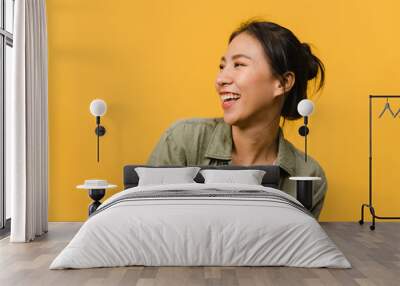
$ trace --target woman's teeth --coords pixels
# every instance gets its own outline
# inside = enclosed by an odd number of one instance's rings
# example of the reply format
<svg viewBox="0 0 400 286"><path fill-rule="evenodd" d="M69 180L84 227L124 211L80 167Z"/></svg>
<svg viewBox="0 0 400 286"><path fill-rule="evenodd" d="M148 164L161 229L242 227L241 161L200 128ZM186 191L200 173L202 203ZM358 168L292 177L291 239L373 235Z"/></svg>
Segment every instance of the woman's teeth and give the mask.
<svg viewBox="0 0 400 286"><path fill-rule="evenodd" d="M221 96L221 97L223 101L234 100L236 100L240 98L240 95L231 93L228 93Z"/></svg>

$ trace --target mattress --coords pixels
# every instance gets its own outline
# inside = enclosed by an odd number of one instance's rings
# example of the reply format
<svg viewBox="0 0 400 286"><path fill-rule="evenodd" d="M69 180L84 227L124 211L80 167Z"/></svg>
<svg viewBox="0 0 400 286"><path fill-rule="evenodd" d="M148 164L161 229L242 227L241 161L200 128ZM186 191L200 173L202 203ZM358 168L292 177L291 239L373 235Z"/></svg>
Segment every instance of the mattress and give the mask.
<svg viewBox="0 0 400 286"><path fill-rule="evenodd" d="M127 189L110 197L90 216L70 242L51 263L50 269L113 267L138 265L151 266L274 266L351 268L350 263L307 209L302 206L296 199L277 189L256 185L232 184L211 184L189 183L183 184L140 186Z"/></svg>

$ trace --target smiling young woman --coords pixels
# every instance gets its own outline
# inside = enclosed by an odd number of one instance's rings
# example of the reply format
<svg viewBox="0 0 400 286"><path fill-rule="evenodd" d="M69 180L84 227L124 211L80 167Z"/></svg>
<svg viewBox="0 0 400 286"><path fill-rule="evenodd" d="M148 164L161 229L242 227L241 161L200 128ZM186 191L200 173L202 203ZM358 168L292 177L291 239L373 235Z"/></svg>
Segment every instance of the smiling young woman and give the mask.
<svg viewBox="0 0 400 286"><path fill-rule="evenodd" d="M223 118L197 118L181 120L172 124L162 136L149 158L147 165L220 165L225 164L249 166L274 164L282 167L280 189L296 197L296 187L294 182L289 180L289 176L317 176L322 178L314 187L312 214L318 219L327 189L327 183L324 171L317 161L311 157L304 163L304 154L284 138L279 119L295 120L302 117L297 111L297 104L303 99L307 98L307 89L308 81L319 77L318 89L322 89L324 82L324 65L312 52L308 44L300 42L291 31L275 23L259 21L247 21L231 34L226 52L221 58L220 69L215 84L224 114Z"/></svg>

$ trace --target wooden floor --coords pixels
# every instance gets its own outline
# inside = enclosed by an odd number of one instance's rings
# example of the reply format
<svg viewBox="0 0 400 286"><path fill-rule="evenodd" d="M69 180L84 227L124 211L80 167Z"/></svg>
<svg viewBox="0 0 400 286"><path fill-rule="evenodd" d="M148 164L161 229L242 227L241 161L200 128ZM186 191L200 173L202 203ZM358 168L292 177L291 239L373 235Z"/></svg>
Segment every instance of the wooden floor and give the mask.
<svg viewBox="0 0 400 286"><path fill-rule="evenodd" d="M338 269L315 269L280 267L128 267L75 270L48 270L49 264L79 229L82 223L49 223L49 233L31 243L9 243L9 237L0 241L0 286L35 285L69 286L82 285L165 285L169 286L190 285L225 285L229 286L240 285L344 285L348 286L355 285L400 285L400 223L392 222L379 222L375 231L370 231L368 225L361 226L356 223L320 223L352 264L353 268L348 270Z"/></svg>

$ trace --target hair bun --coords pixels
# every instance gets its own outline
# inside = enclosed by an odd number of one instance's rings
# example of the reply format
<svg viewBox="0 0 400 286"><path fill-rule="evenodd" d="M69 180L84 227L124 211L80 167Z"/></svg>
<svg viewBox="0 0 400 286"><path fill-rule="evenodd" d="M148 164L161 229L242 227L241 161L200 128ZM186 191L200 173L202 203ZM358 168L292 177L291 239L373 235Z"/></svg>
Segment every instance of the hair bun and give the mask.
<svg viewBox="0 0 400 286"><path fill-rule="evenodd" d="M302 47L304 51L305 55L305 59L308 67L308 80L310 80L316 77L318 72L319 66L318 61L314 55L312 54L310 46L306 43L302 43Z"/></svg>

